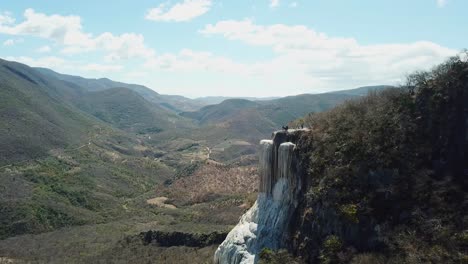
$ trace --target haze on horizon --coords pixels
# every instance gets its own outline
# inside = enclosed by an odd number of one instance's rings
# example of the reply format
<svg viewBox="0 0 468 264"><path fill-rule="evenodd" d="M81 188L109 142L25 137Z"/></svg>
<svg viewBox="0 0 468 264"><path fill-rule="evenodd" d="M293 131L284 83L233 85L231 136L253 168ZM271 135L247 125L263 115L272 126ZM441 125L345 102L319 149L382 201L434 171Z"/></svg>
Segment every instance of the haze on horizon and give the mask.
<svg viewBox="0 0 468 264"><path fill-rule="evenodd" d="M162 94L177 94L189 97L218 96L247 97L269 97L322 92L352 88L360 86L385 84L392 85L401 83L403 75L419 70L426 70L459 52L468 41L467 21L464 11L468 9L468 2L459 0L375 1L296 1L292 0L236 1L189 0L136 2L132 1L109 2L105 1L75 1L65 4L58 0L42 1L18 0L2 4L0 8L0 57L34 66L50 68L57 72L94 78L106 77L118 81L145 85Z"/></svg>

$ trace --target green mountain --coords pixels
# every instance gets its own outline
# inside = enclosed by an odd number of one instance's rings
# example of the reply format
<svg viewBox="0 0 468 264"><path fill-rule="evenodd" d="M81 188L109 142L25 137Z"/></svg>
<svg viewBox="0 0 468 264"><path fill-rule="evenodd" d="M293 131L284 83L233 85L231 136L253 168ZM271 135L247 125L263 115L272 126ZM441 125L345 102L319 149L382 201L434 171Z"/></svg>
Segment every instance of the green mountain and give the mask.
<svg viewBox="0 0 468 264"><path fill-rule="evenodd" d="M44 75L52 77L56 79L61 80L73 86L78 86L82 89L93 92L101 91L113 88L126 88L135 92L144 98L144 99L170 111L178 112L187 111L194 111L207 104L205 103L189 99L182 96L170 95L162 95L149 88L142 85L122 83L105 78L96 79L84 78L82 77L58 73L46 68L35 68L36 70Z"/></svg>
<svg viewBox="0 0 468 264"><path fill-rule="evenodd" d="M130 132L142 134L149 133L156 133L178 127L190 127L190 123L174 113L147 100L139 93L133 90L145 91L148 96L158 94L142 86L126 85L133 88L108 88L116 83L109 80L103 81L92 81L79 77L69 77L77 79L76 84L53 76L63 77L61 75L45 69L35 69L22 64L0 60L1 100L0 111L2 120L0 127L3 135L0 139L0 163L17 160L24 160L46 155L49 150L58 147L65 147L79 144L88 137L94 127L107 125ZM96 84L98 88L91 88Z"/></svg>
<svg viewBox="0 0 468 264"><path fill-rule="evenodd" d="M197 111L180 113L181 116L193 119L199 126L186 131L182 129L172 133L162 133L154 139L164 143L176 135L180 139L193 140L210 148L212 153L211 158L217 161L228 163L236 163L241 159L256 153L258 140L262 138L268 138L272 132L279 129L290 122L311 112L319 112L327 110L347 100L365 95L370 90L379 90L387 88L386 86L375 86L348 90L341 93L307 94L286 97L272 100L252 101L244 99L229 99L215 105L206 106Z"/></svg>
<svg viewBox="0 0 468 264"><path fill-rule="evenodd" d="M324 94L306 94L281 98L269 101L262 102L261 106L257 107L257 111L259 111L260 115L270 120L278 127L285 125L289 122L310 112L321 112L329 109L339 104L356 96L364 95L367 93L352 95L353 94L329 93Z"/></svg>
<svg viewBox="0 0 468 264"><path fill-rule="evenodd" d="M181 113L182 116L194 119L201 124L213 124L227 122L235 123L239 116L248 119L249 123L254 124L257 122L265 123L260 120L256 120L255 117L259 117L277 128L310 112L320 112L329 109L346 100L354 97L366 95L370 90L382 90L390 86L373 86L371 87L363 87L355 89L334 92L321 94L306 94L275 99L271 100L253 101L242 99L228 99L218 104L206 106L195 112L187 112ZM265 128L271 131L272 126Z"/></svg>
<svg viewBox="0 0 468 264"><path fill-rule="evenodd" d="M51 80L46 78L33 69L22 64L0 60L0 135L0 164L4 164L9 161L17 161L35 158L46 155L49 149L77 144L83 140L94 125L99 125L97 121L67 104L67 99L79 93L66 86L58 87L61 81Z"/></svg>
<svg viewBox="0 0 468 264"><path fill-rule="evenodd" d="M171 177L173 169L154 159L155 149L147 145L135 133L157 133L164 129L171 129L180 117L147 101L137 93L126 88L115 88L93 92L88 91L80 86L43 74L35 69L22 64L0 60L0 190L0 238L22 234L49 231L60 227L107 222L123 216L132 208L134 213L142 208L128 205L126 210L121 207L127 200L142 194Z"/></svg>
<svg viewBox="0 0 468 264"><path fill-rule="evenodd" d="M257 97L234 97L216 96L209 96L205 97L200 97L193 99L193 100L202 104L209 105L219 104L220 103L226 100L233 99L242 99L252 101L263 101L276 99L279 97L261 97L263 98Z"/></svg>
<svg viewBox="0 0 468 264"><path fill-rule="evenodd" d="M127 131L141 134L152 133L157 133L163 131L187 126L190 122L183 120L180 116L146 100L138 93L126 88L112 88L101 91L89 92L76 100L75 105L80 109L115 127Z"/></svg>
<svg viewBox="0 0 468 264"><path fill-rule="evenodd" d="M225 121L233 117L238 112L247 108L253 108L257 106L255 102L243 99L229 99L215 105L210 105L206 106L195 112L185 112L180 115L187 117L197 120L201 124L216 123L220 122Z"/></svg>

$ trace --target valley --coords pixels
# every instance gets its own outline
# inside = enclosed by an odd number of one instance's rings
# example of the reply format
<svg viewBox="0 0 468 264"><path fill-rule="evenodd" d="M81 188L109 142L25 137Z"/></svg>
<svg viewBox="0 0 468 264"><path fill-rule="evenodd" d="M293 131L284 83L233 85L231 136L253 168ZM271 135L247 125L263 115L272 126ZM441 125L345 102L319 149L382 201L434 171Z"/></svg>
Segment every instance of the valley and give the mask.
<svg viewBox="0 0 468 264"><path fill-rule="evenodd" d="M257 189L257 148L258 140L285 124L308 113L326 110L348 99L366 94L369 89L380 89L384 87L369 87L354 95L344 93L311 95L256 101L229 98L215 105L203 105L203 101L173 96L161 95L143 86L115 82L107 79L87 79L77 76L63 75L44 68L33 68L15 62L1 61L0 70L2 103L0 108L1 124L0 184L2 191L0 197L1 210L0 253L19 262L23 261L80 263L90 259L108 260L115 257L125 262L147 257L153 249L170 258L182 252L188 257L192 254L204 254L211 259L214 247L198 249L182 247L176 250L142 245L136 235L150 230L177 231L192 233L228 232L239 216L252 205ZM139 253L119 252L125 255L114 255L126 242ZM18 250L22 244L28 245L29 251Z"/></svg>
<svg viewBox="0 0 468 264"><path fill-rule="evenodd" d="M463 174L450 174L452 169L462 167L464 160L456 159L450 167L441 161L428 162L429 152L441 159L457 150L456 145L467 143L451 141L447 128L462 126L464 117L457 114L466 110L466 104L452 104L452 108L435 103L442 93L446 100L462 100L443 87L443 80L459 69L455 58L427 75L415 75L416 93L406 87L372 86L321 94L309 94L253 101L242 98L229 98L217 104L203 105L201 100L159 94L146 87L116 82L106 79L87 79L58 73L4 60L0 60L0 116L3 121L0 125L0 263L212 263L214 255L216 261L237 263L238 259L263 263L361 263L365 261L388 263L413 262L411 253L423 260L433 244L442 249L428 258L455 262L463 257L463 219L450 203L463 207ZM409 236L401 230L411 230L414 221L422 225L438 220L451 237L433 227ZM441 241L421 244L419 249L411 251L408 247L417 236L440 237ZM245 226L257 225L263 237L259 239ZM432 146L428 139L432 137L447 138ZM428 137L418 138L418 131L423 131ZM247 242L248 253L242 249L246 240L256 243ZM272 220L276 232L268 231ZM385 214L394 214L395 219L385 218ZM378 223L388 228L381 233ZM452 130L464 133L463 127ZM409 176L400 177L400 170ZM449 224L455 217L461 220ZM450 122L442 118L450 115ZM185 108L180 104L189 101Z"/></svg>
<svg viewBox="0 0 468 264"><path fill-rule="evenodd" d="M94 1L3 1L0 7L0 264L125 264L129 263L200 264L468 264L468 65L467 1L446 0L418 1L310 1L288 0L240 1L206 0Z"/></svg>

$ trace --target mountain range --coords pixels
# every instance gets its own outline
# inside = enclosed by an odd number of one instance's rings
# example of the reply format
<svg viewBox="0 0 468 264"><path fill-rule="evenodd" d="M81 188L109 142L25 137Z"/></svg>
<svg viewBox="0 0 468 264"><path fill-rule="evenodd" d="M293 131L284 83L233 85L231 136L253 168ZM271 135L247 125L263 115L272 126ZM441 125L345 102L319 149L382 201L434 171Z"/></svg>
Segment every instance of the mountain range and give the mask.
<svg viewBox="0 0 468 264"><path fill-rule="evenodd" d="M89 245L95 242L95 235L83 234L84 230L105 225L109 229L95 232L115 242L99 244L92 253L112 258L119 250L118 234L129 232L133 234L153 228L195 230L227 230L242 212L241 204L250 200L250 196L255 190L256 174L255 165L258 139L269 137L271 132L308 113L324 111L342 102L365 94L370 90L379 90L387 87L377 86L324 94L308 94L278 98L231 98L191 99L175 95L162 95L145 86L118 82L107 79L91 79L58 73L48 69L31 67L15 62L0 59L0 190L0 240L0 254L17 250L27 241L39 241L38 253L50 256L50 252L72 252L76 247L67 244L66 236L87 237L82 244ZM219 177L224 174L230 175L230 186L236 186L240 180L246 183L245 188L234 191L227 188L223 194L216 191L227 182ZM83 256L78 252L69 256L55 256L63 261L77 258L84 262L94 259L97 255ZM178 209L171 211L172 205L164 205L164 195L171 196ZM183 248L176 248L185 255L190 256ZM56 248L58 239L66 243ZM213 208L219 213L213 218ZM43 236L39 233L54 231Z"/></svg>
<svg viewBox="0 0 468 264"><path fill-rule="evenodd" d="M319 112L330 108L348 99L366 94L370 90L386 88L386 86L374 86L322 94L307 94L267 100L227 99L217 104L205 105L204 100L194 99L171 95L162 95L145 86L118 82L107 79L89 79L77 76L61 74L45 68L33 68L19 63L0 60L1 102L0 113L3 121L0 127L3 135L0 139L1 153L0 163L23 160L47 154L48 150L58 147L78 145L86 139L86 135L93 127L102 126L119 133L146 134L157 144L167 142L167 135L177 134L195 141L204 141L208 147L216 147L228 138L248 142L253 145L257 140L293 120L310 112ZM223 161L229 160L237 157L229 155ZM253 147L245 145L249 152L253 152Z"/></svg>

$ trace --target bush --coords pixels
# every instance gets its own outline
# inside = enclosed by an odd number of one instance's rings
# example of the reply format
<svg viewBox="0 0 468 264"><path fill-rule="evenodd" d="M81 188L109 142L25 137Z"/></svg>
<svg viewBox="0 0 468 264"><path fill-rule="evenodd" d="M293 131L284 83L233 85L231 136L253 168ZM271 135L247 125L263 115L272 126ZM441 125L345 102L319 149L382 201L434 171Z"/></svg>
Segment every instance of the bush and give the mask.
<svg viewBox="0 0 468 264"><path fill-rule="evenodd" d="M334 235L330 235L332 236L327 237L323 243L322 249L319 258L321 263L325 264L338 263L339 261L338 257L338 253L342 250L343 245L339 237Z"/></svg>
<svg viewBox="0 0 468 264"><path fill-rule="evenodd" d="M274 251L268 248L263 248L259 255L259 264L286 264L284 263L293 264L297 264L302 263L300 260L296 259L292 256L285 250L283 249L276 251Z"/></svg>

